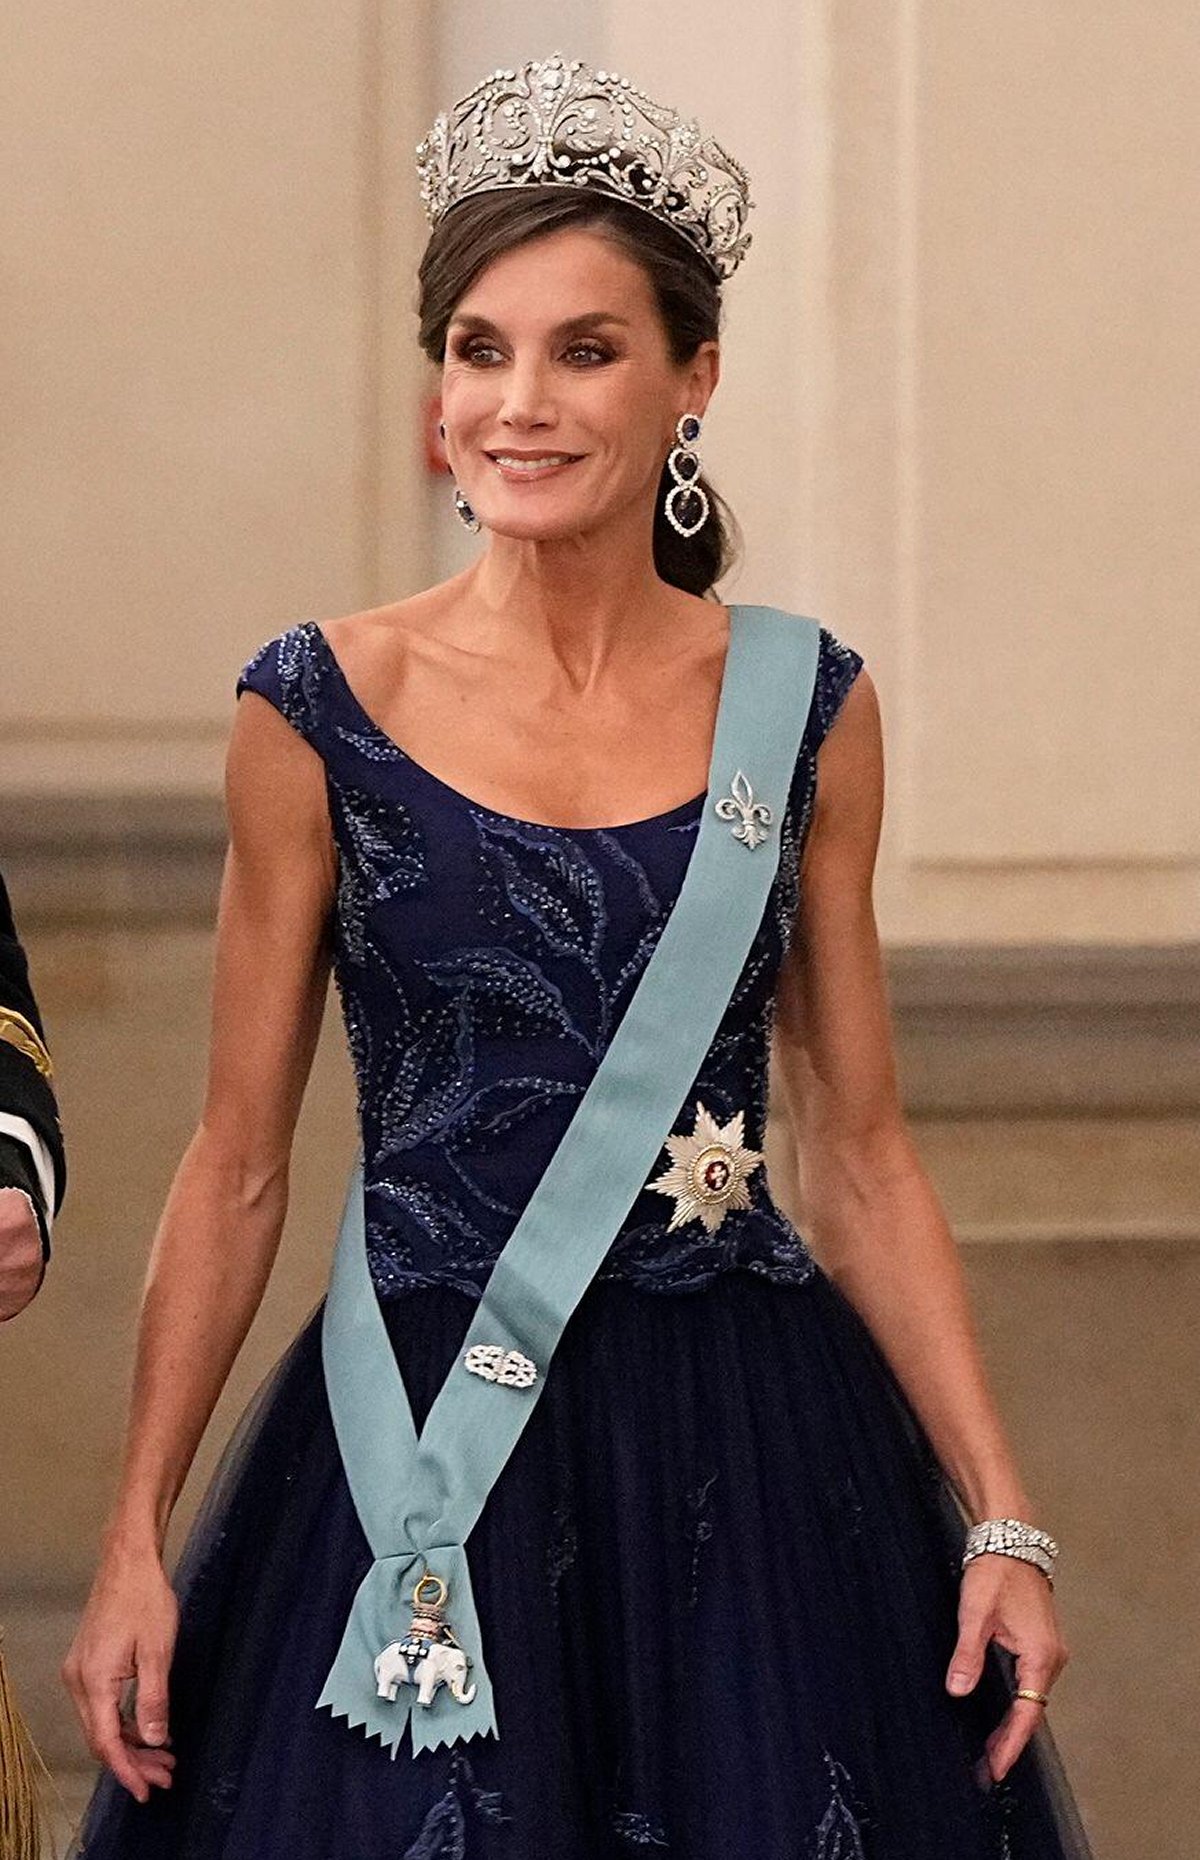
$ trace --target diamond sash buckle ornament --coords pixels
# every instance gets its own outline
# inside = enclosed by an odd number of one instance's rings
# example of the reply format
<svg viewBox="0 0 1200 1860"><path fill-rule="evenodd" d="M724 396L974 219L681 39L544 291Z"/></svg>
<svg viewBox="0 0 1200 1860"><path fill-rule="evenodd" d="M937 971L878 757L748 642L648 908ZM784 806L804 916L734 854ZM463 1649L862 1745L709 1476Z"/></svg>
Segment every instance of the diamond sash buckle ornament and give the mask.
<svg viewBox="0 0 1200 1860"><path fill-rule="evenodd" d="M486 1380L514 1387L529 1387L537 1377L537 1367L532 1359L515 1349L505 1351L502 1345L477 1344L470 1348L463 1359L467 1369Z"/></svg>
<svg viewBox="0 0 1200 1860"><path fill-rule="evenodd" d="M751 784L740 768L733 777L730 794L719 798L714 804L716 813L724 820L740 820L731 830L734 837L752 849L766 838L765 828L772 821L772 810L765 804L754 800Z"/></svg>

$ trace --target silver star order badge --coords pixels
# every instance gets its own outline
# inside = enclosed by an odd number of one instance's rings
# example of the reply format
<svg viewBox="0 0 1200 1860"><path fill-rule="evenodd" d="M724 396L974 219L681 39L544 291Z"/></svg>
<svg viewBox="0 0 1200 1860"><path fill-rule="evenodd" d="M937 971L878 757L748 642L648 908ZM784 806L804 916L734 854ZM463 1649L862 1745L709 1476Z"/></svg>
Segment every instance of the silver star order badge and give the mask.
<svg viewBox="0 0 1200 1860"><path fill-rule="evenodd" d="M704 1106L697 1100L692 1133L668 1135L665 1146L673 1159L670 1167L647 1186L674 1198L677 1206L667 1228L669 1232L688 1219L699 1219L709 1231L715 1231L731 1208L744 1209L751 1205L746 1179L763 1159L763 1154L743 1145L744 1113L739 1109L725 1126L720 1126Z"/></svg>

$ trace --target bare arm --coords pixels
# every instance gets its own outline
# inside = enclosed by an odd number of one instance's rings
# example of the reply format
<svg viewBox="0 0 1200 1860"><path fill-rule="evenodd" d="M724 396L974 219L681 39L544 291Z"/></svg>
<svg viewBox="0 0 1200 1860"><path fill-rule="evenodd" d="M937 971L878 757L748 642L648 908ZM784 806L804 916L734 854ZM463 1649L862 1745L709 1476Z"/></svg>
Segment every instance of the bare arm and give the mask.
<svg viewBox="0 0 1200 1860"><path fill-rule="evenodd" d="M290 1147L322 1017L329 968L324 933L334 876L321 766L315 754L266 701L251 691L240 700L228 756L227 787L230 839L218 917L209 1073L201 1120L176 1172L152 1247L143 1295L127 1448L109 1534L161 1551L169 1517L208 1419L260 1303L277 1250L287 1205Z"/></svg>
<svg viewBox="0 0 1200 1860"><path fill-rule="evenodd" d="M778 981L776 1035L780 1080L795 1141L806 1220L826 1269L866 1322L920 1418L944 1471L972 1517L1013 1516L1037 1523L987 1380L957 1245L909 1132L899 1099L889 1009L871 893L885 791L878 693L864 668L819 751L818 798L802 861L799 920ZM1066 1660L1041 1573L1008 1557L985 1555L963 1572L963 1635L953 1663L975 1685L989 1632L1024 1657L1020 1683L1043 1688ZM1017 1701L1018 1727L1008 1726L992 1760L1010 1764L1031 1729L1037 1706Z"/></svg>
<svg viewBox="0 0 1200 1860"><path fill-rule="evenodd" d="M867 1322L926 1427L938 1457L974 1517L1029 1514L1029 1504L985 1379L956 1244L916 1150L899 1101L890 1020L872 900L872 880L882 817L883 764L877 695L865 669L860 672L819 755L818 800L802 863L800 916L780 978L776 1032L781 1081L796 1142L806 1216L825 1267Z"/></svg>
<svg viewBox="0 0 1200 1860"><path fill-rule="evenodd" d="M91 1600L64 1669L94 1749L143 1800L145 1780L164 1777L118 1745L117 1701L123 1684L137 1673L139 1728L148 1741L166 1733L166 1670L175 1623L159 1561L169 1518L210 1415L262 1297L276 1253L286 1210L291 1142L320 1026L329 972L326 926L336 877L320 759L264 699L249 691L239 703L228 755L226 785L230 838L218 917L209 1072L202 1117L176 1172L152 1246L141 1306L132 1397L121 1473ZM171 1762L155 1751L153 1764Z"/></svg>

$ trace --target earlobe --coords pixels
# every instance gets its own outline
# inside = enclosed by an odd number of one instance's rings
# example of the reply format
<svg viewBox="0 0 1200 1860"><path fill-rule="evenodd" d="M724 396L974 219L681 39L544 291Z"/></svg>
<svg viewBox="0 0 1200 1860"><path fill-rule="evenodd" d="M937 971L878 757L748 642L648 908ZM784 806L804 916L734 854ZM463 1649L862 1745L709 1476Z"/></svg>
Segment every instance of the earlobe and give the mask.
<svg viewBox="0 0 1200 1860"><path fill-rule="evenodd" d="M720 348L715 342L704 345L697 359L698 365L698 377L694 384L694 399L702 413L707 410L707 403L716 389L720 376Z"/></svg>

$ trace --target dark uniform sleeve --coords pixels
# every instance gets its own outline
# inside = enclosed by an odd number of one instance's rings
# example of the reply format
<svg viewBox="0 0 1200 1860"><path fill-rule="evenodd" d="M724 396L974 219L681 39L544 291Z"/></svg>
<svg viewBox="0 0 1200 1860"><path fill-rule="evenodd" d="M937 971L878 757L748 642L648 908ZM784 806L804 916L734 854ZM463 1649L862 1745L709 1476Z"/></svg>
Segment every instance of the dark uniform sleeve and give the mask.
<svg viewBox="0 0 1200 1860"><path fill-rule="evenodd" d="M46 1212L55 1216L62 1203L66 1185L65 1152L53 1082L53 1067L29 977L27 961L16 931L7 890L0 877L0 1110L26 1121L46 1146L54 1171L54 1204ZM41 1189L29 1150L9 1137L0 1142L0 1185L23 1188L39 1208L44 1204ZM49 1227L44 1218L41 1223L44 1256L49 1252Z"/></svg>

